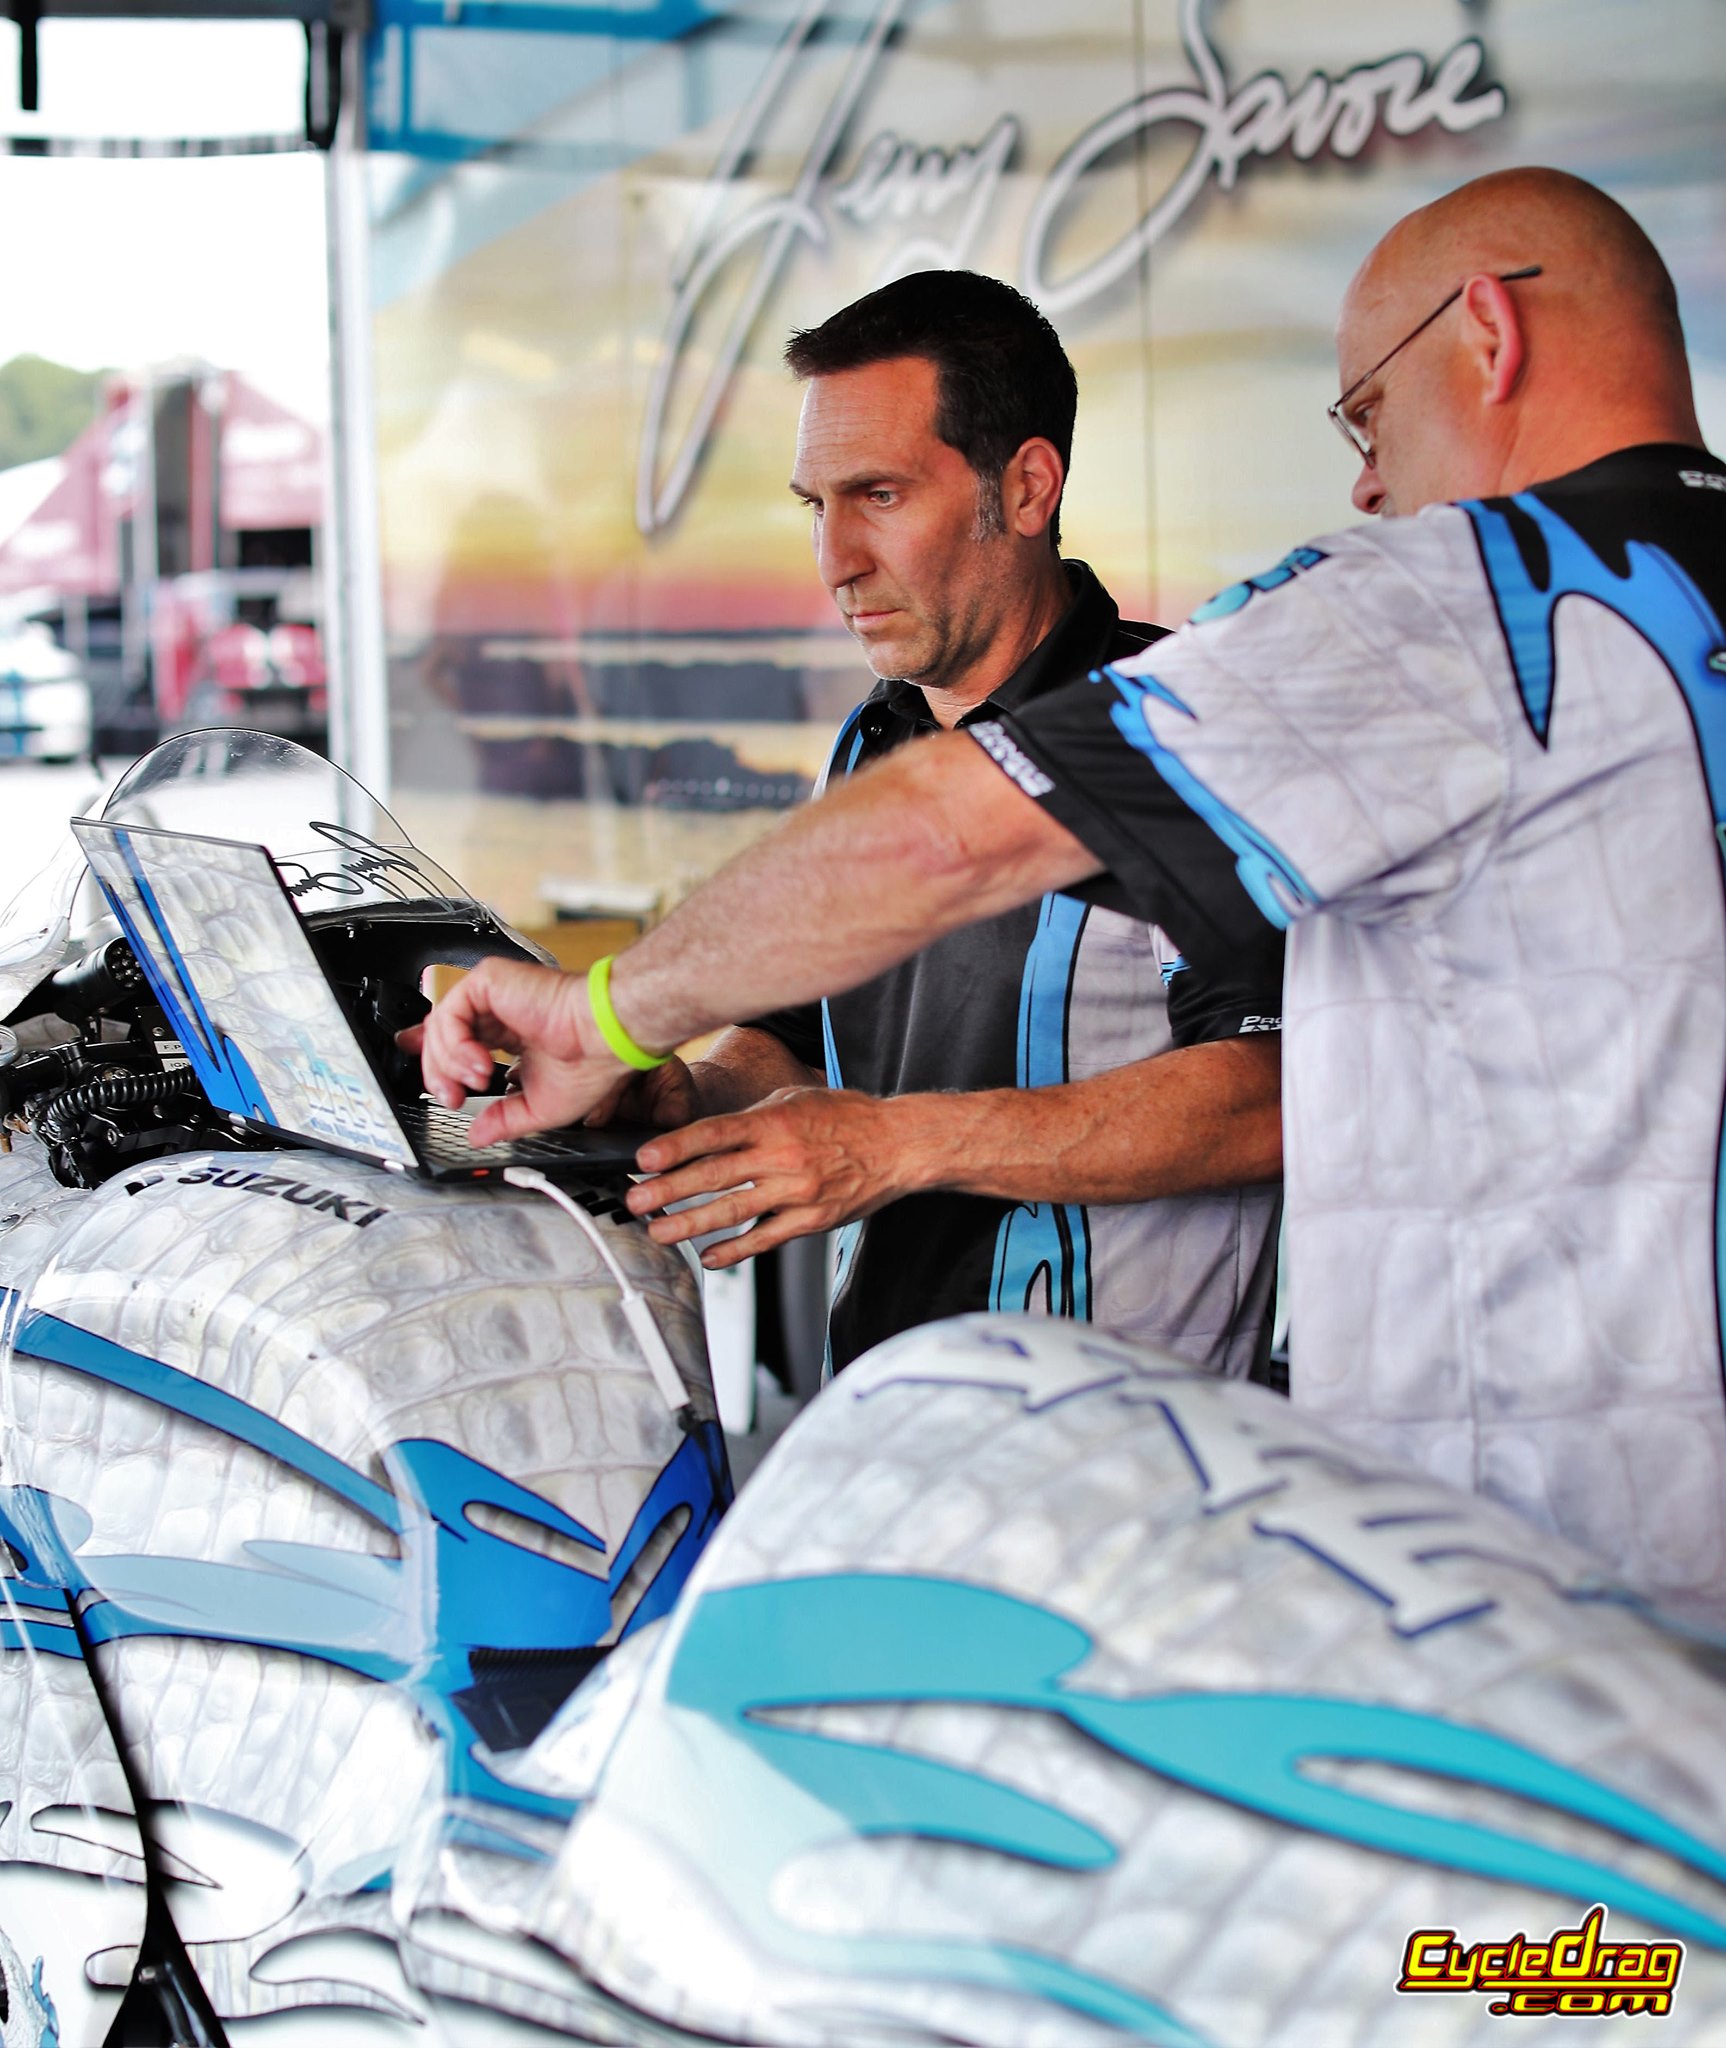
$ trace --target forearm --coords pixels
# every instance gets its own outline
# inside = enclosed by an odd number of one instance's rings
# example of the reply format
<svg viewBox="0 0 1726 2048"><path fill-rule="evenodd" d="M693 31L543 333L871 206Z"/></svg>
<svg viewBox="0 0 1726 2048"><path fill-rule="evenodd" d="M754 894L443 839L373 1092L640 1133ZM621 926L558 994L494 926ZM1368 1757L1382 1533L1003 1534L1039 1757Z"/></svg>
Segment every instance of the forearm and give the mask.
<svg viewBox="0 0 1726 2048"><path fill-rule="evenodd" d="M1050 1087L904 1096L879 1105L902 1193L939 1188L1011 1200L1109 1204L1202 1192L1275 1179L1281 1174L1280 1038L1266 1033L1177 1050L1080 1082Z"/></svg>
<svg viewBox="0 0 1726 2048"><path fill-rule="evenodd" d="M624 1027L644 1047L666 1048L740 1016L756 1015L855 987L949 931L1096 873L1097 860L963 736L947 734L902 748L797 813L722 870L614 964L611 997Z"/></svg>
<svg viewBox="0 0 1726 2048"><path fill-rule="evenodd" d="M609 969L609 1015L596 1015L587 982L533 962L485 959L401 1043L420 1054L427 1089L448 1108L490 1083L493 1049L519 1053L513 1090L485 1106L469 1128L473 1143L486 1144L586 1117L603 1121L637 1088L641 1051L665 1054L703 1032L854 987L946 932L1096 873L1097 859L961 735L941 735L905 748L801 812L714 877ZM668 1104L686 1067L658 1065L655 1099Z"/></svg>
<svg viewBox="0 0 1726 2048"><path fill-rule="evenodd" d="M774 1034L751 1026L733 1026L723 1032L702 1058L690 1062L689 1078L697 1100L696 1114L703 1117L726 1114L752 1106L780 1088L824 1085L824 1076L808 1067Z"/></svg>
<svg viewBox="0 0 1726 2048"><path fill-rule="evenodd" d="M939 1188L1025 1201L1121 1203L1227 1187L1277 1176L1281 1161L1278 1040L1269 1035L1179 1050L1081 1083L1049 1088L877 1098L842 1089L789 1090L746 1110L687 1125L642 1147L639 1163L655 1177L633 1187L625 1199L660 1243L676 1243L705 1230L754 1223L745 1235L702 1254L709 1267L735 1264L770 1246L872 1213L902 1196ZM699 1197L713 1197L708 1208L660 1214Z"/></svg>

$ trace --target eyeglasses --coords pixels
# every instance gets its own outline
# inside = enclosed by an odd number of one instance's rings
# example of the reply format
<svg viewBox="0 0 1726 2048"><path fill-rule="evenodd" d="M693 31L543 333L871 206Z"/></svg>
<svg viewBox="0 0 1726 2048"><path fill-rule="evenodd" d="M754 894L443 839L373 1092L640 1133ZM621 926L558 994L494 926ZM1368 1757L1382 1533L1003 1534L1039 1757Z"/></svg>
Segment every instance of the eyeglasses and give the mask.
<svg viewBox="0 0 1726 2048"><path fill-rule="evenodd" d="M1350 399L1396 356L1462 297L1467 288L1466 283L1455 290L1362 376L1354 381L1327 410L1328 416L1356 454L1369 465L1374 461L1373 445L1344 411ZM1510 283L1542 275L1542 265L1533 264L1497 276L1497 282Z"/></svg>

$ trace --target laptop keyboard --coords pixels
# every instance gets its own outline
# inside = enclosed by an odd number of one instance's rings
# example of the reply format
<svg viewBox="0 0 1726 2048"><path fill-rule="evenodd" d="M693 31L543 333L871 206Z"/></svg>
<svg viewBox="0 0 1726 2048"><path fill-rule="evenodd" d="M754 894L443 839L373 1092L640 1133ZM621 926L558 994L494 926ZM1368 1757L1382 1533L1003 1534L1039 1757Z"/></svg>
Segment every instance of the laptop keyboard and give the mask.
<svg viewBox="0 0 1726 2048"><path fill-rule="evenodd" d="M594 1161L591 1145L546 1134L523 1137L484 1147L470 1146L467 1134L472 1117L432 1103L395 1104L395 1114L427 1160L455 1166L592 1164L596 1170L619 1171L605 1162Z"/></svg>

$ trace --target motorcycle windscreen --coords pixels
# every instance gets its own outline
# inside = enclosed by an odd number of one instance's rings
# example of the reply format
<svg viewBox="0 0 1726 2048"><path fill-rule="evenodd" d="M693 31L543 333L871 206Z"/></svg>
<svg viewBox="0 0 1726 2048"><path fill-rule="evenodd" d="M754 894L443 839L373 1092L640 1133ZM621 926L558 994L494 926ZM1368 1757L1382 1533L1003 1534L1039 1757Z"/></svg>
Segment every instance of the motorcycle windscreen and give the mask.
<svg viewBox="0 0 1726 2048"><path fill-rule="evenodd" d="M177 736L142 759L117 785L100 813L106 822L264 845L297 909L315 924L323 915L467 919L490 925L495 920L460 884L414 845L399 822L351 776L318 755L274 735L216 728Z"/></svg>
<svg viewBox="0 0 1726 2048"><path fill-rule="evenodd" d="M77 920L74 913L79 886L87 871L82 853L68 833L49 862L21 884L0 915L0 1019L10 1017L30 991L64 963Z"/></svg>
<svg viewBox="0 0 1726 2048"><path fill-rule="evenodd" d="M498 920L410 841L402 825L356 781L329 762L284 739L243 730L208 730L174 737L137 762L116 784L100 812L109 821L262 843L269 850L297 907L312 925L334 918L455 920L501 931L527 954L551 964L551 955ZM87 871L84 855L68 832L49 861L20 884L0 915L0 1021L13 1014L28 994L78 950L97 941L92 926L103 917L103 901L93 886L78 900Z"/></svg>

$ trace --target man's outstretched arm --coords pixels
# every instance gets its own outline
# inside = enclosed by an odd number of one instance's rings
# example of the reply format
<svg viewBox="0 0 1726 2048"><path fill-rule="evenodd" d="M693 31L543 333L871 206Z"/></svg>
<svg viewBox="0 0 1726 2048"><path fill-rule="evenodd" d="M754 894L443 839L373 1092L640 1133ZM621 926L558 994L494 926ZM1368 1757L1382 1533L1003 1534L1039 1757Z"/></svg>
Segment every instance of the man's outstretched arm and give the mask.
<svg viewBox="0 0 1726 2048"><path fill-rule="evenodd" d="M615 962L610 989L619 1021L639 1046L662 1051L719 1025L852 988L949 931L1096 874L1101 865L1070 832L1016 787L972 740L958 734L933 736L848 779L731 862ZM580 979L527 963L487 959L439 1003L421 1031L426 1087L450 1107L488 1085L491 1048L520 1053L516 1092L491 1102L472 1124L473 1143L485 1144L574 1121L616 1099L631 1072L603 1043Z"/></svg>
<svg viewBox="0 0 1726 2048"><path fill-rule="evenodd" d="M1274 1179L1281 1173L1280 1036L1268 1032L1177 1049L1073 1084L878 1098L847 1090L787 1089L740 1113L710 1117L644 1145L639 1162L659 1177L633 1187L626 1200L642 1216L689 1197L729 1189L696 1209L653 1217L651 1235L666 1244L760 1219L745 1234L707 1248L702 1258L712 1268L728 1267L785 1241L864 1216L906 1195L938 1189L1015 1200L1089 1204L1135 1202Z"/></svg>

